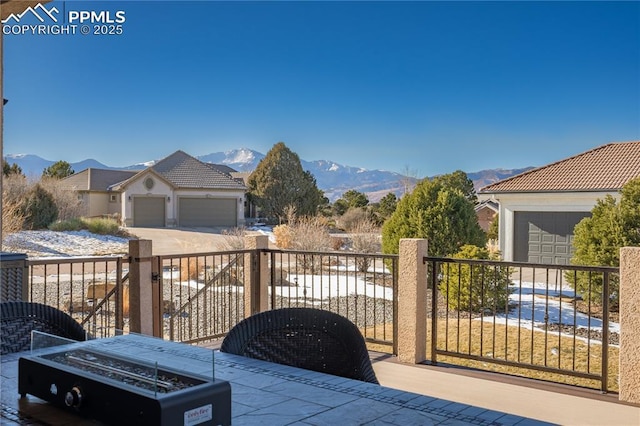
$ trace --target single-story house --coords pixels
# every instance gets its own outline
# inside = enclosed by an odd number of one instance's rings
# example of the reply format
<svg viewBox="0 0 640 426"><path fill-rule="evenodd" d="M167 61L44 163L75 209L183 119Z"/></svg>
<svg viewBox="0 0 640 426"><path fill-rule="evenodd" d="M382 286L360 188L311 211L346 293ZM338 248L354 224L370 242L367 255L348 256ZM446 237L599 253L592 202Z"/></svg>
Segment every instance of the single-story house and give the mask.
<svg viewBox="0 0 640 426"><path fill-rule="evenodd" d="M76 190L86 204L90 216L109 215L118 216L124 226L153 227L212 227L219 226L232 227L244 225L244 209L246 188L242 181L234 178L222 167L201 161L181 151L176 152L141 171L122 171L89 169L73 175L61 181L70 189Z"/></svg>
<svg viewBox="0 0 640 426"><path fill-rule="evenodd" d="M622 187L629 181L640 176L640 140L607 144L569 158L502 180L481 188L478 194L479 200L490 200L499 204L499 247L504 259L509 261L568 265L572 256L573 231L576 224L582 219L591 215L591 211L598 201L609 194L619 200Z"/></svg>

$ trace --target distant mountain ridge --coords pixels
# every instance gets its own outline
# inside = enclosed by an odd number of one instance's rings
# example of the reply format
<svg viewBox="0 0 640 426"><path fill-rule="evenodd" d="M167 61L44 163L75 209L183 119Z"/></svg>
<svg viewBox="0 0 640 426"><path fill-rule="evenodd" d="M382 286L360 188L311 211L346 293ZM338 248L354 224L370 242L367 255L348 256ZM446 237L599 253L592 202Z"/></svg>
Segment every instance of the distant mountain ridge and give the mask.
<svg viewBox="0 0 640 426"><path fill-rule="evenodd" d="M419 180L394 172L379 170L369 170L357 167L347 166L331 161L324 160L306 161L301 159L302 168L311 172L315 178L318 186L332 202L339 198L347 191L352 189L366 194L371 202L376 202L386 194L392 192L399 196L403 194L406 186L412 186ZM201 161L209 163L226 165L240 172L249 172L254 170L265 155L259 152L246 148L242 148L223 152L217 152L197 157ZM44 169L56 163L31 154L23 155L14 155L10 154L5 156L5 160L10 164L16 163L26 176L39 177ZM518 169L491 169L468 173L468 177L472 180L476 189L517 174L532 169L533 167ZM73 170L78 172L90 167L94 168L118 170L141 170L154 164L157 160L120 167L108 166L93 159L88 159L80 162L70 163Z"/></svg>

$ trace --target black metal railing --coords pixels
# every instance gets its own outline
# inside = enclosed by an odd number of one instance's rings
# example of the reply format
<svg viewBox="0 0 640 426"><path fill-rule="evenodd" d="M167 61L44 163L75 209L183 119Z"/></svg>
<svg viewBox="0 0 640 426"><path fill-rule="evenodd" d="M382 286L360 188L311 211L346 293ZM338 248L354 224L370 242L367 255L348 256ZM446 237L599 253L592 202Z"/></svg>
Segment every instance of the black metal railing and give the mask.
<svg viewBox="0 0 640 426"><path fill-rule="evenodd" d="M30 259L26 261L29 272L27 294L24 300L50 305L71 315L94 337L106 337L115 335L120 330L126 330L128 324L125 318L128 314L125 300L129 300L123 285L128 279L126 258L121 257L84 257L82 258L54 258Z"/></svg>
<svg viewBox="0 0 640 426"><path fill-rule="evenodd" d="M245 300L244 296L245 280L249 279L249 265L256 253L250 250L239 250L211 253L203 253L183 255L158 256L156 269L159 276L160 290L162 297L162 310L163 336L170 340L190 343L203 342L217 339L223 336L245 316Z"/></svg>
<svg viewBox="0 0 640 426"><path fill-rule="evenodd" d="M470 366L541 378L548 374L583 379L569 383L599 388L604 392L617 389L617 375L611 375L610 369L617 369L618 349L618 328L610 319L616 319L619 268L554 265L426 257L430 295L430 361L436 363L440 360L464 359L471 362ZM495 369L496 364L512 370ZM531 370L542 373L532 375Z"/></svg>
<svg viewBox="0 0 640 426"><path fill-rule="evenodd" d="M361 253L266 250L269 256L269 309L289 307L310 307L335 312L347 318L359 328L368 342L383 345L383 350L395 353L397 314L396 308L398 256Z"/></svg>

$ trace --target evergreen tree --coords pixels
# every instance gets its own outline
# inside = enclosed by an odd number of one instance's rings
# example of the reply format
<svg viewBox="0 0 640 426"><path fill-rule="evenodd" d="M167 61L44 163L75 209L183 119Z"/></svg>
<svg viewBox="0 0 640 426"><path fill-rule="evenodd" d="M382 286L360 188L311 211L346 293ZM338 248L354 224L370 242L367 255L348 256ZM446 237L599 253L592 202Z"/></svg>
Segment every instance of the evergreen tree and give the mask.
<svg viewBox="0 0 640 426"><path fill-rule="evenodd" d="M7 177L12 174L24 176L21 168L15 163L14 163L10 166L7 161L6 162L3 158L2 163L2 171L4 176Z"/></svg>
<svg viewBox="0 0 640 426"><path fill-rule="evenodd" d="M21 212L24 219L24 228L32 230L42 229L46 228L58 218L58 209L51 194L46 191L40 184L36 184L27 194L24 202L21 207Z"/></svg>
<svg viewBox="0 0 640 426"><path fill-rule="evenodd" d="M342 198L346 203L349 208L355 208L364 207L369 204L369 200L365 194L355 190L349 190L343 194Z"/></svg>
<svg viewBox="0 0 640 426"><path fill-rule="evenodd" d="M381 198L378 204L377 212L381 219L385 220L392 215L395 210L397 206L398 200L395 194L391 192Z"/></svg>
<svg viewBox="0 0 640 426"><path fill-rule="evenodd" d="M592 215L580 221L575 227L573 244L574 252L571 262L575 265L606 266L619 266L619 252L621 247L630 246L640 246L640 177L628 182L621 190L621 198L619 203L610 195L599 201L591 211ZM582 296L585 300L590 300L594 303L601 303L602 297L602 277L579 271L577 275L567 274L567 279ZM618 281L616 277L612 277L610 284L610 297L612 304L616 304L618 300Z"/></svg>
<svg viewBox="0 0 640 426"><path fill-rule="evenodd" d="M48 167L43 170L42 177L48 177L60 179L67 177L75 173L71 166L68 162L64 161L57 161L57 162Z"/></svg>
<svg viewBox="0 0 640 426"><path fill-rule="evenodd" d="M261 208L266 217L284 219L286 207L293 207L298 216L311 216L316 214L320 205L324 202L323 193L317 187L315 178L310 172L303 170L298 155L288 149L282 141L274 145L260 162L248 181L250 199Z"/></svg>
<svg viewBox="0 0 640 426"><path fill-rule="evenodd" d="M439 183L448 188L456 188L460 190L467 200L471 202L475 205L477 202L477 198L473 182L462 170L458 170L452 173L438 176L433 179L434 181Z"/></svg>
<svg viewBox="0 0 640 426"><path fill-rule="evenodd" d="M472 201L467 198L468 194L463 193L460 188L448 186L449 182L456 182L457 180L446 176L430 181L425 179L419 183L411 194L406 195L400 200L394 213L385 223L382 230L383 246L383 253L397 253L400 238L424 238L428 240L428 251L430 256L447 256L456 253L462 246L467 244L483 247L486 242L486 235L479 225Z"/></svg>

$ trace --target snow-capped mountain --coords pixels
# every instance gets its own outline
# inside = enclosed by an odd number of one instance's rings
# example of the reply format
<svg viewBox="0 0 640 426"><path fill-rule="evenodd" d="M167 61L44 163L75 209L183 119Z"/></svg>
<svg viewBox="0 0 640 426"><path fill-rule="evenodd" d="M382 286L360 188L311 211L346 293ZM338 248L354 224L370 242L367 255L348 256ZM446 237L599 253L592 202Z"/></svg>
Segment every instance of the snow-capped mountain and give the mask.
<svg viewBox="0 0 640 426"><path fill-rule="evenodd" d="M336 162L323 160L311 161L300 160L304 170L308 170L315 177L318 186L332 202L339 198L348 190L355 190L366 194L371 202L376 202L388 193L392 192L399 196L405 192L407 186L414 186L416 178L404 176L398 173L380 170L369 170L358 167L342 165ZM241 148L222 152L217 152L197 157L200 161L216 164L222 164L241 172L249 172L255 169L260 161L266 156L259 152L246 148ZM22 154L14 155L9 154L4 157L9 164L16 163L26 176L39 177L44 169L52 165L55 161L46 160L36 155L26 155ZM530 168L510 170L497 169L468 173L469 178L473 181L476 189L494 182L519 173ZM88 159L77 163L71 163L73 170L78 172L90 167L95 168L129 170L141 170L154 164L158 159L123 167L110 167L92 159Z"/></svg>

